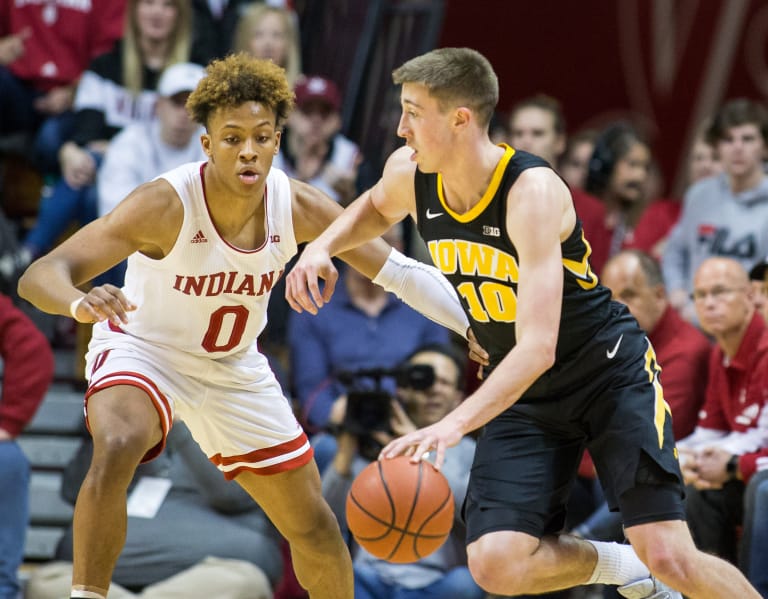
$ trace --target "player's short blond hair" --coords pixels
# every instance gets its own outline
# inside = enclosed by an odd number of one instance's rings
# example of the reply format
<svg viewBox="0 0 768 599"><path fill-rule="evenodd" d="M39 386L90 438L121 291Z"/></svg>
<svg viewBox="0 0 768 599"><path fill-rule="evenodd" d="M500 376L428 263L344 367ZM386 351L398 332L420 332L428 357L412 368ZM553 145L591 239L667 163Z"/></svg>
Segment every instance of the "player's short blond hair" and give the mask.
<svg viewBox="0 0 768 599"><path fill-rule="evenodd" d="M287 81L284 70L269 60L257 59L245 53L237 53L211 62L206 69L206 75L188 98L186 106L193 120L207 127L210 116L219 109L236 107L247 102L256 102L268 108L276 114L276 126L282 126L294 106L294 95Z"/></svg>
<svg viewBox="0 0 768 599"><path fill-rule="evenodd" d="M466 106L476 113L481 124L487 127L495 110L499 98L498 79L489 61L480 53L469 48L440 48L411 59L393 71L393 82L398 85L405 83L420 83L426 86L432 96L436 98L442 110L448 110L457 106Z"/></svg>

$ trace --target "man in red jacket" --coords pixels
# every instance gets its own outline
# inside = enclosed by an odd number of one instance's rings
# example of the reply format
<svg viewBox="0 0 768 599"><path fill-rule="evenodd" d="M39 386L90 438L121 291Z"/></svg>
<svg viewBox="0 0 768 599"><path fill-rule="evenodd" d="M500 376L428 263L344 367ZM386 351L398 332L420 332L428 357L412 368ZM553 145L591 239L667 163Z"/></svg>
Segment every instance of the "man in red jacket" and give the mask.
<svg viewBox="0 0 768 599"><path fill-rule="evenodd" d="M763 318L755 312L750 284L746 270L736 261L729 258L716 257L705 260L697 270L694 280L693 299L699 321L703 329L715 338L716 344L710 358L706 397L695 431L679 443L683 472L687 485L687 512L688 522L698 547L705 551L719 555L736 563L737 530L743 518L744 475L754 471L757 453L768 445L768 412L765 408L768 397L768 328Z"/></svg>
<svg viewBox="0 0 768 599"><path fill-rule="evenodd" d="M14 439L32 418L43 398L53 377L54 365L53 355L47 340L28 317L12 304L10 298L0 294L0 357L3 361L2 386L0 397L0 491L0 599L16 597L19 590L17 571L22 561L28 516L29 462Z"/></svg>

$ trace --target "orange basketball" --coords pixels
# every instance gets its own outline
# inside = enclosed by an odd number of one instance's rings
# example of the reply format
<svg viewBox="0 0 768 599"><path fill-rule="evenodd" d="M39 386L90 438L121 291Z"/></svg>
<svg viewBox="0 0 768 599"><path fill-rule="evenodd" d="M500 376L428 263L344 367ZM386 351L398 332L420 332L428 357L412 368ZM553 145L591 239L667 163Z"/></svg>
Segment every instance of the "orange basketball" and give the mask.
<svg viewBox="0 0 768 599"><path fill-rule="evenodd" d="M432 553L442 545L451 531L454 513L454 498L445 476L423 459L414 465L406 455L394 458L375 461L368 465L353 481L346 503L346 516L349 529L358 543L374 556L395 563L407 563L414 562Z"/></svg>

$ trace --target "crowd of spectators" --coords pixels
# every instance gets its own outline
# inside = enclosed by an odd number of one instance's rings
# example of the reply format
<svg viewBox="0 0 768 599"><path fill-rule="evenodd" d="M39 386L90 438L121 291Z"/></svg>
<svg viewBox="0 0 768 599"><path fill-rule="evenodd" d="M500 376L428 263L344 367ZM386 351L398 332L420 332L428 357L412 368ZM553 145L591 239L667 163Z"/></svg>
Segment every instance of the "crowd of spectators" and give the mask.
<svg viewBox="0 0 768 599"><path fill-rule="evenodd" d="M183 108L209 60L236 50L282 65L296 96L296 108L288 119L274 166L319 188L343 206L352 201L365 185L366 158L342 130L343 88L323 74L302 73L299 20L287 1L133 0L85 3L14 3L0 0L0 160L15 153L35 163L44 182L32 224L0 220L0 310L4 315L0 338L5 363L0 411L0 478L20 494L3 494L4 516L13 515L14 527L1 527L0 599L15 599L19 586L13 572L22 560L29 466L14 441L41 401L51 377L50 342L34 349L37 333L15 341L30 323L14 304L14 279L29 261L50 249L72 230L108 212L137 186L182 163L206 159L198 141L201 132ZM768 596L765 560L768 549L768 371L765 328L768 251L768 110L756 99L728 98L702 126L688 153L687 188L681 198L661 197L653 146L633 123L622 121L569 133L560 101L540 94L522 100L494 120L493 139L547 159L571 188L575 206L592 249L591 266L618 301L626 304L650 338L661 366L666 399L673 414L688 491L688 519L698 546L738 564L764 596ZM389 434L430 421L422 404L427 395L445 402L446 411L473 387L471 366L453 353L457 338L351 270L343 273L331 304L318 316L291 314L281 296L273 299L263 343L284 388L291 391L298 418L311 434L326 493L344 528L342 498L352 479L381 444L344 428L351 385L344 375L356 370L393 369L404 363L428 363L437 378L428 389L415 391L385 382L383 391L394 398ZM275 562L282 540L235 485L216 486L215 473L193 455L196 445L180 430L162 462L140 475L170 480L164 502L149 527L145 516L129 520L128 542L115 576L115 592L150 597L154 585L170 583L184 589L197 588L198 569L234 572L230 596L303 597L291 578L290 557ZM482 597L463 567L459 541L422 563L409 567L381 563L352 544L359 596L377 597L407 589L407 597ZM606 509L589 457L584 458L568 524L575 534L603 540L622 540L621 520ZM31 599L57 595L66 587L71 537L59 546L55 568L41 567L29 590ZM459 516L472 440L462 444L450 476ZM30 346L40 367L16 399L21 354L5 350ZM123 271L118 265L102 281L121 285ZM389 242L411 254L398 227ZM79 481L69 476L64 494L72 501ZM195 520L197 538L184 538L185 521ZM225 534L230 541L225 548L211 541Z"/></svg>

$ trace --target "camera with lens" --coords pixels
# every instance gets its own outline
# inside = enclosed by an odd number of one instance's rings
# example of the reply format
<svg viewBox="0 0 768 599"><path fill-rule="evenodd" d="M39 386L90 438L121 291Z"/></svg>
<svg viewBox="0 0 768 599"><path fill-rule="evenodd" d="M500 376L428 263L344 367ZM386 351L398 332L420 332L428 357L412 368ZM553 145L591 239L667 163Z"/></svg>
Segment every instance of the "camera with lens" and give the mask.
<svg viewBox="0 0 768 599"><path fill-rule="evenodd" d="M360 437L379 431L390 432L390 423L392 395L382 387L382 380L386 378L394 379L398 387L419 390L429 389L435 382L434 370L430 365L420 364L407 364L391 369L376 368L337 373L337 379L348 387L346 411L342 426L347 431Z"/></svg>

